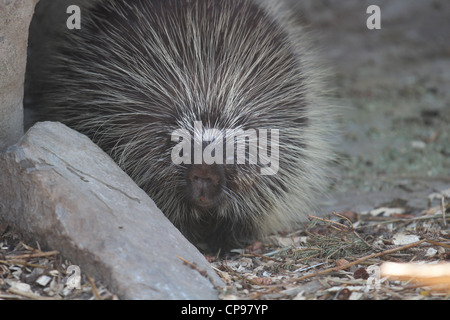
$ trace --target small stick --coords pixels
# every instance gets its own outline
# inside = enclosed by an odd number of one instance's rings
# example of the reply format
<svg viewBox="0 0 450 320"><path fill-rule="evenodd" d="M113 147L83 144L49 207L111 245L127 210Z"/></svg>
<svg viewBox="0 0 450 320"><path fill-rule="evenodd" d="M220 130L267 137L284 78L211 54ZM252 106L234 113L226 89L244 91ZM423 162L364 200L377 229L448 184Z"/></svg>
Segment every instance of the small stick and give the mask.
<svg viewBox="0 0 450 320"><path fill-rule="evenodd" d="M214 287L215 288L220 288L215 282L211 275L205 270L200 269L197 265L196 263L193 263L177 255L176 256L177 258L181 260L184 264L190 267L200 273L200 275L201 275L209 280Z"/></svg>
<svg viewBox="0 0 450 320"><path fill-rule="evenodd" d="M416 221L431 220L436 219L441 217L433 215L431 216L422 216L411 218L403 218L393 219L382 217L381 219L383 220L374 221L369 218L369 220L365 220L370 222L372 223L365 225L358 226L360 227L357 228L362 228L371 227L375 225L379 225L391 223L404 222L411 222ZM450 215L446 215L446 219L450 217Z"/></svg>
<svg viewBox="0 0 450 320"><path fill-rule="evenodd" d="M256 300L262 296L265 295L272 293L278 289L280 289L283 287L279 285L276 285L263 292L258 292L249 298L249 300Z"/></svg>
<svg viewBox="0 0 450 320"><path fill-rule="evenodd" d="M209 276L205 270L201 270L196 264L189 261L177 255L177 258L181 260L184 264L189 266L193 269L199 272L202 276L207 277Z"/></svg>
<svg viewBox="0 0 450 320"><path fill-rule="evenodd" d="M27 292L19 290L13 289L15 288L12 288L8 289L9 294L10 293L24 297L28 299L37 300L61 300L61 298L57 296L53 297L47 297L38 295L31 292Z"/></svg>
<svg viewBox="0 0 450 320"><path fill-rule="evenodd" d="M353 224L350 219L345 216L342 215L337 213L338 212L333 212L333 216L334 215L342 219L344 219L348 222L351 227L352 230L354 230L354 228Z"/></svg>
<svg viewBox="0 0 450 320"><path fill-rule="evenodd" d="M337 213L338 212L333 212L334 215L341 218L346 220L351 226L351 230L355 236L361 240L361 241L365 243L367 247L371 247L369 243L362 238L356 231L353 225L353 224L350 219L342 215Z"/></svg>
<svg viewBox="0 0 450 320"><path fill-rule="evenodd" d="M211 275L210 276L206 270L204 270L200 269L197 265L197 264L191 262L177 255L176 257L179 259L186 265L200 273L203 277L207 278L215 288L219 288L214 281L214 280Z"/></svg>
<svg viewBox="0 0 450 320"><path fill-rule="evenodd" d="M291 280L290 282L297 282L317 276L337 271L344 270L352 266L363 262L367 260L379 257L385 255L395 253L395 252L411 248L419 245L428 241L424 239L410 244L405 245L400 247L369 255L342 266L336 267L331 268L314 273L310 274L297 278Z"/></svg>
<svg viewBox="0 0 450 320"><path fill-rule="evenodd" d="M307 218L319 220L320 221L329 223L332 228L339 231L343 232L347 232L349 231L349 227L337 222L322 218L310 215L309 213Z"/></svg>
<svg viewBox="0 0 450 320"><path fill-rule="evenodd" d="M87 276L87 277L92 289L95 301L96 300L103 300L98 291L98 289L93 278L89 276Z"/></svg>
<svg viewBox="0 0 450 320"><path fill-rule="evenodd" d="M27 267L38 268L45 269L48 268L40 265L28 263L23 261L9 260L0 260L0 264L9 265L13 264L20 265Z"/></svg>
<svg viewBox="0 0 450 320"><path fill-rule="evenodd" d="M446 215L446 209L444 204L445 200L444 194L443 196L442 194L441 201L441 209L443 217L444 226L446 227L447 226Z"/></svg>
<svg viewBox="0 0 450 320"><path fill-rule="evenodd" d="M52 251L48 252L43 252L35 253L20 255L10 255L6 256L6 259L10 260L11 259L26 259L42 257L46 257L56 255L60 254L59 253L58 251Z"/></svg>
<svg viewBox="0 0 450 320"><path fill-rule="evenodd" d="M431 240L427 240L427 242L433 245L437 246L441 246L446 248L450 248L450 244L436 241Z"/></svg>

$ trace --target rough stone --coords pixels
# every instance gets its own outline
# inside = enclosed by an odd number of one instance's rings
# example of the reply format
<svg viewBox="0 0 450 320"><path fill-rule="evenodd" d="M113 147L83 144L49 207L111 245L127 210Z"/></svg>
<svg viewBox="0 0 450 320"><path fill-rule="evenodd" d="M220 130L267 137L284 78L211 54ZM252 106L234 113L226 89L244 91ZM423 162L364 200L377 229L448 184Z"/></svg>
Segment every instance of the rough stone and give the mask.
<svg viewBox="0 0 450 320"><path fill-rule="evenodd" d="M5 221L26 238L38 241L40 245L56 250L81 267L84 271L107 284L120 298L129 299L214 299L218 296L213 284L223 285L222 281L212 269L200 252L184 238L180 232L171 224L148 196L99 148L86 137L59 123L37 123L19 142L0 155L0 219ZM207 271L208 277L203 276L200 272L183 263L177 256L196 264L199 269Z"/></svg>
<svg viewBox="0 0 450 320"><path fill-rule="evenodd" d="M0 0L0 150L4 150L7 147L17 142L23 134L23 103L24 81L27 53L28 29L35 5L38 0Z"/></svg>

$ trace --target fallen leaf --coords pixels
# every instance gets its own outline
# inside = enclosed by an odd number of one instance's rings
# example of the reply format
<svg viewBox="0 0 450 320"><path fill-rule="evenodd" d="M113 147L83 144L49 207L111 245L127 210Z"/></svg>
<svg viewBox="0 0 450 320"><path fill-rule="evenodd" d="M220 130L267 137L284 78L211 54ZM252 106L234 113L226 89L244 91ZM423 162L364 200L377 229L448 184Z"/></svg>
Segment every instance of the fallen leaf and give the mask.
<svg viewBox="0 0 450 320"><path fill-rule="evenodd" d="M413 243L418 241L421 239L416 235L410 235L403 233L399 233L394 236L393 241L394 245L405 245Z"/></svg>
<svg viewBox="0 0 450 320"><path fill-rule="evenodd" d="M353 275L355 279L360 279L367 280L369 278L369 274L365 268L361 268L357 270L356 270Z"/></svg>
<svg viewBox="0 0 450 320"><path fill-rule="evenodd" d="M272 279L268 278L265 278L257 277L252 279L253 281L260 285L269 285L273 284L273 283Z"/></svg>
<svg viewBox="0 0 450 320"><path fill-rule="evenodd" d="M347 218L353 222L357 221L358 219L358 214L352 211L344 211L339 214Z"/></svg>
<svg viewBox="0 0 450 320"><path fill-rule="evenodd" d="M338 259L336 262L336 266L339 267L341 267L349 263L350 262L344 259Z"/></svg>

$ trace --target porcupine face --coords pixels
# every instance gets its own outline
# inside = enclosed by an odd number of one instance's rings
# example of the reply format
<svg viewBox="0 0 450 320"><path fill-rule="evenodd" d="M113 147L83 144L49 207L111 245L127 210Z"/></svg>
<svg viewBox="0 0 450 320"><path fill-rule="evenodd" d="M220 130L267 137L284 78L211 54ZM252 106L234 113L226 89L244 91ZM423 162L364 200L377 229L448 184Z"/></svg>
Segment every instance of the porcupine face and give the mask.
<svg viewBox="0 0 450 320"><path fill-rule="evenodd" d="M220 202L223 195L223 190L225 187L225 180L223 168L217 165L210 165L203 164L199 165L193 165L186 171L187 189L186 187L187 198L192 204L193 206L197 206L201 208L213 209L217 207Z"/></svg>
<svg viewBox="0 0 450 320"><path fill-rule="evenodd" d="M205 242L212 248L230 247L239 244L295 219L289 207L302 202L316 182L316 170L307 168L305 131L310 124L306 111L304 80L301 63L284 29L258 5L248 0L138 0L134 1L102 1L89 12L80 32L67 35L56 58L49 93L43 103L51 116L88 135L113 157L116 161L152 198L172 222L193 242ZM173 163L173 149L180 141L170 139L176 130L183 130L190 135L195 146L195 122L200 122L205 130L216 130L221 133L224 143L238 131L256 130L256 138L264 130L280 130L279 152L281 156L278 173L270 176L261 175L261 162L236 164L237 152L231 159L223 153L223 164L196 162L190 154L191 163ZM323 154L315 160L319 166ZM244 153L250 157L250 148ZM203 153L208 144L202 146Z"/></svg>

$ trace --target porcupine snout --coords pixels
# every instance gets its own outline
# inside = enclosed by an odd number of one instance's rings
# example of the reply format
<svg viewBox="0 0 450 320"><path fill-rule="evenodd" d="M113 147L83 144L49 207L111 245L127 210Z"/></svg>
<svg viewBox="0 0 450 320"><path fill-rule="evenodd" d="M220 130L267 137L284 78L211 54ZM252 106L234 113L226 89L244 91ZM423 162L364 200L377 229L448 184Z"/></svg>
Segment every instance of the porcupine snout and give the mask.
<svg viewBox="0 0 450 320"><path fill-rule="evenodd" d="M226 186L225 177L223 166L214 164L213 165L202 164L198 165L192 165L188 167L186 177L187 187L186 189L189 201L197 207L208 209L216 207L219 204Z"/></svg>

